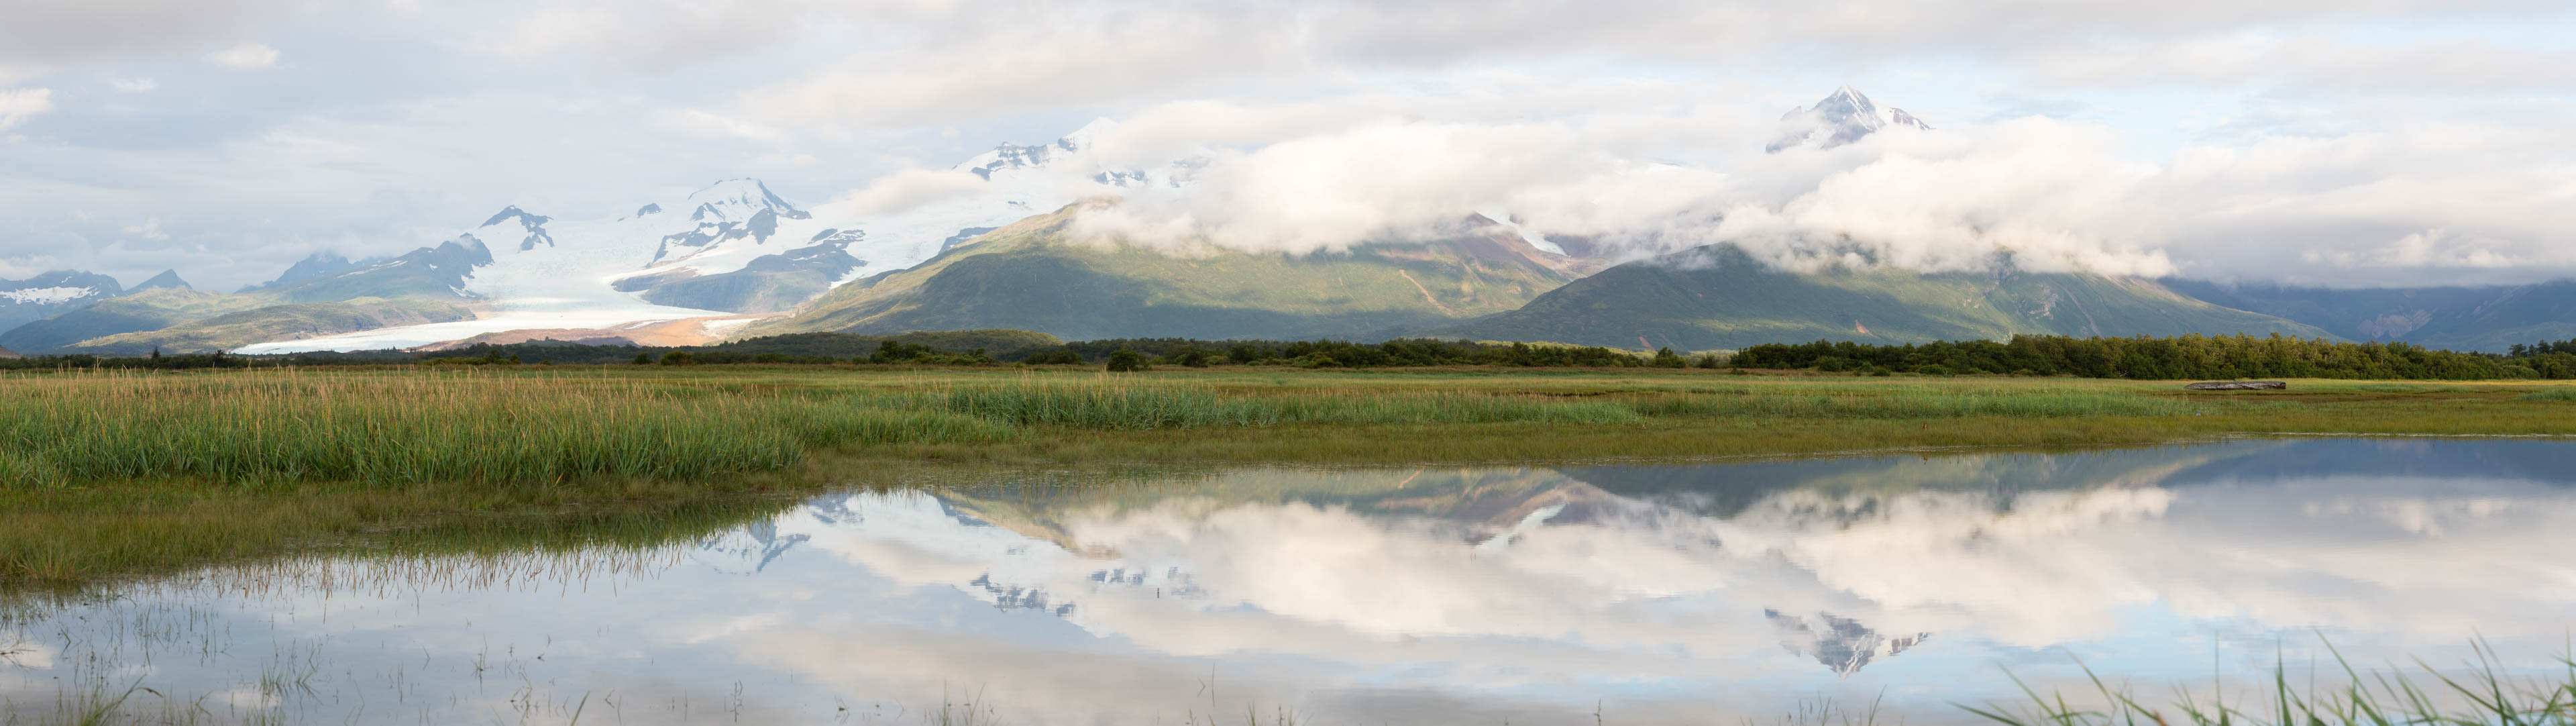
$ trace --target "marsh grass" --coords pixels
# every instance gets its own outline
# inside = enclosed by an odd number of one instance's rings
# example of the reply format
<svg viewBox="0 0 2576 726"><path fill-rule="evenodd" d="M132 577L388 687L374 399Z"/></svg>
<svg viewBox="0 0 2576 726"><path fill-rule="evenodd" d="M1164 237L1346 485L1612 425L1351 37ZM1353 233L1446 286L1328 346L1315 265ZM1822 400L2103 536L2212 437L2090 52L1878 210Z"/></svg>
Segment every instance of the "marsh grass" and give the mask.
<svg viewBox="0 0 2576 726"><path fill-rule="evenodd" d="M688 479L779 469L800 462L807 447L829 443L873 443L921 439L968 441L1003 435L993 427L934 413L869 409L759 396L696 395L680 389L615 379L535 379L439 371L391 375L281 370L186 376L117 372L19 377L0 386L0 441L9 442L0 470L19 483L195 477L239 486L326 480L390 485L435 482L526 483L589 477Z"/></svg>
<svg viewBox="0 0 2576 726"><path fill-rule="evenodd" d="M1665 394L1631 404L1638 412L1657 417L1718 417L1741 416L1817 419L1897 419L1995 417L2044 418L2124 416L2152 417L2202 415L2215 409L2211 404L2172 398L2142 396L2132 392L2067 388L1987 388L1929 385L1889 385L1870 389L1830 388L1808 391L1760 391L1745 389L1732 395Z"/></svg>
<svg viewBox="0 0 2576 726"><path fill-rule="evenodd" d="M882 398L879 405L953 413L1016 426L1052 426L1088 430L1139 430L1220 427L1262 427L1295 424L1439 424L1508 422L1583 425L1634 424L1642 420L1638 412L1614 403L1591 401L1551 401L1486 393L1431 390L1389 391L1300 391L1292 395L1260 395L1230 392L1205 384L1120 381L1026 381L949 387Z"/></svg>
<svg viewBox="0 0 2576 726"><path fill-rule="evenodd" d="M2541 401L2576 402L2576 386L2557 386L2534 391L2517 396L2520 400Z"/></svg>
<svg viewBox="0 0 2576 726"><path fill-rule="evenodd" d="M2171 700L2161 707L2125 688L2110 685L2088 667L2083 669L2094 690L2090 697L2040 693L2013 677L2028 700L2012 705L1960 706L1968 712L2006 726L2373 726L2568 726L2576 723L2576 660L2558 658L2565 671L2552 677L2514 678L2489 645L2474 643L2475 659L2462 671L2450 675L2418 660L2416 675L2394 669L2363 674L2326 644L2343 677L2338 684L2293 686L2286 666L2276 661L2268 687L2231 703L2215 685L2208 693L2178 688Z"/></svg>

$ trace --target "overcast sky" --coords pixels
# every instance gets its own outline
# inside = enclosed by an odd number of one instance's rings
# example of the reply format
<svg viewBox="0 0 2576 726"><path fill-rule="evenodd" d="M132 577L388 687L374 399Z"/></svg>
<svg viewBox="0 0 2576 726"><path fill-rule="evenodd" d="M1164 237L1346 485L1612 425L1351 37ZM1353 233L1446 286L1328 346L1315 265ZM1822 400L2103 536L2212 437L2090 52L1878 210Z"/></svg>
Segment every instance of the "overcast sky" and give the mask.
<svg viewBox="0 0 2576 726"><path fill-rule="evenodd" d="M1122 156L1215 155L1223 201L1136 207L1134 214L1288 250L1336 246L1474 206L1502 205L1551 231L1651 238L1663 245L1730 239L1838 239L1926 269L1970 264L2004 248L2048 266L2343 285L2523 281L2576 274L2576 4L2564 2L1913 0L1784 3L1717 0L1216 2L1203 0L961 1L18 0L0 4L0 278L65 267L109 272L130 284L164 268L222 290L265 280L312 251L383 255L446 239L510 203L558 217L614 216L725 177L754 176L800 204L844 199L904 170L942 169L998 142L1041 143L1103 116L1122 122L1102 146ZM1761 153L1783 112L1849 84L1938 127L1825 152Z"/></svg>

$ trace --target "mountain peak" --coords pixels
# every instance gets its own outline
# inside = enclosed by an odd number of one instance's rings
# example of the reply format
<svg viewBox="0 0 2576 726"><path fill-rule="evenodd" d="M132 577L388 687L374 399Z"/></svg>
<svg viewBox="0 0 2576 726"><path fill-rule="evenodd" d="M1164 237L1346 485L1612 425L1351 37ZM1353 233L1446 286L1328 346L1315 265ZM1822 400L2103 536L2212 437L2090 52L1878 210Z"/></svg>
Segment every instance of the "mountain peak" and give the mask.
<svg viewBox="0 0 2576 726"><path fill-rule="evenodd" d="M482 223L479 227L489 227L514 219L519 220L523 227L533 230L551 219L545 216L531 214L514 205L508 205Z"/></svg>
<svg viewBox="0 0 2576 726"><path fill-rule="evenodd" d="M127 294L152 289L194 289L178 276L174 269L164 269L166 270L127 290Z"/></svg>
<svg viewBox="0 0 2576 726"><path fill-rule="evenodd" d="M694 209L693 218L703 221L711 215L719 218L735 220L746 219L762 210L769 210L778 216L794 219L808 218L807 213L772 192L758 179L745 177L719 180L706 187L691 193L686 200Z"/></svg>
<svg viewBox="0 0 2576 726"><path fill-rule="evenodd" d="M1766 147L1766 152L1773 153L1814 142L1819 149L1829 149L1851 143L1891 125L1930 130L1929 124L1900 109L1889 108L1883 110L1857 89L1846 84L1811 106L1794 108L1782 117L1780 136Z"/></svg>
<svg viewBox="0 0 2576 726"><path fill-rule="evenodd" d="M993 150L979 155L957 165L954 169L968 171L989 180L994 172L1007 169L1044 167L1056 159L1088 147L1098 135L1115 128L1119 123L1103 116L1049 143L1032 145L1006 143L998 144Z"/></svg>

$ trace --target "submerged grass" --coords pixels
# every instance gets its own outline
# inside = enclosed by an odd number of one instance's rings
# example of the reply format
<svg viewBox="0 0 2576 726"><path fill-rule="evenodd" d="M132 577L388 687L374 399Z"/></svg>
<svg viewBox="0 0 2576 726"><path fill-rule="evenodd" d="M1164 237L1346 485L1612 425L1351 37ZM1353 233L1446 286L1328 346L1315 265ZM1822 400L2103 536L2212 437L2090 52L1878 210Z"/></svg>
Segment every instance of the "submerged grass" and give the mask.
<svg viewBox="0 0 2576 726"><path fill-rule="evenodd" d="M2469 384L2433 388L2353 382L2295 382L2291 391L2202 394L2164 383L2033 378L1862 378L1685 370L1173 370L1139 374L1033 369L865 371L842 367L563 367L546 368L26 373L0 376L0 586L74 583L109 574L326 545L385 542L390 534L492 519L596 525L595 517L654 516L731 497L811 490L887 461L1443 463L1765 455L1914 447L2134 444L2243 432L2418 434L2576 434L2575 387Z"/></svg>

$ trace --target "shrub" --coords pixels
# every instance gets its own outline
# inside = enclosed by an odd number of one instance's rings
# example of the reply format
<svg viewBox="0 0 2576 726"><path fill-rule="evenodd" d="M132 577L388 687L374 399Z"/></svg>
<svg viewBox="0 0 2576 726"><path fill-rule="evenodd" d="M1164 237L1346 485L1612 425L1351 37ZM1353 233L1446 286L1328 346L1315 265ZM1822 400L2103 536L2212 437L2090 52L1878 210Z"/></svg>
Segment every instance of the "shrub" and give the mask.
<svg viewBox="0 0 2576 726"><path fill-rule="evenodd" d="M650 354L638 352L632 362L634 365L644 365L651 364L653 360Z"/></svg>
<svg viewBox="0 0 2576 726"><path fill-rule="evenodd" d="M1131 348L1121 348L1111 353L1107 360L1106 369L1112 372L1133 372L1146 370L1150 368L1141 355Z"/></svg>
<svg viewBox="0 0 2576 726"><path fill-rule="evenodd" d="M687 351L674 350L665 353L658 361L663 365L690 365L695 363L694 357Z"/></svg>
<svg viewBox="0 0 2576 726"><path fill-rule="evenodd" d="M1668 347L1658 349L1649 365L1653 367L1668 368L1683 368L1689 365L1688 361Z"/></svg>
<svg viewBox="0 0 2576 726"><path fill-rule="evenodd" d="M1069 348L1058 348L1052 350L1040 351L1025 358L1024 362L1031 364L1082 364L1087 362L1083 355Z"/></svg>
<svg viewBox="0 0 2576 726"><path fill-rule="evenodd" d="M1188 367L1208 367L1213 357L1210 352L1196 347L1185 347L1166 356L1166 361Z"/></svg>

